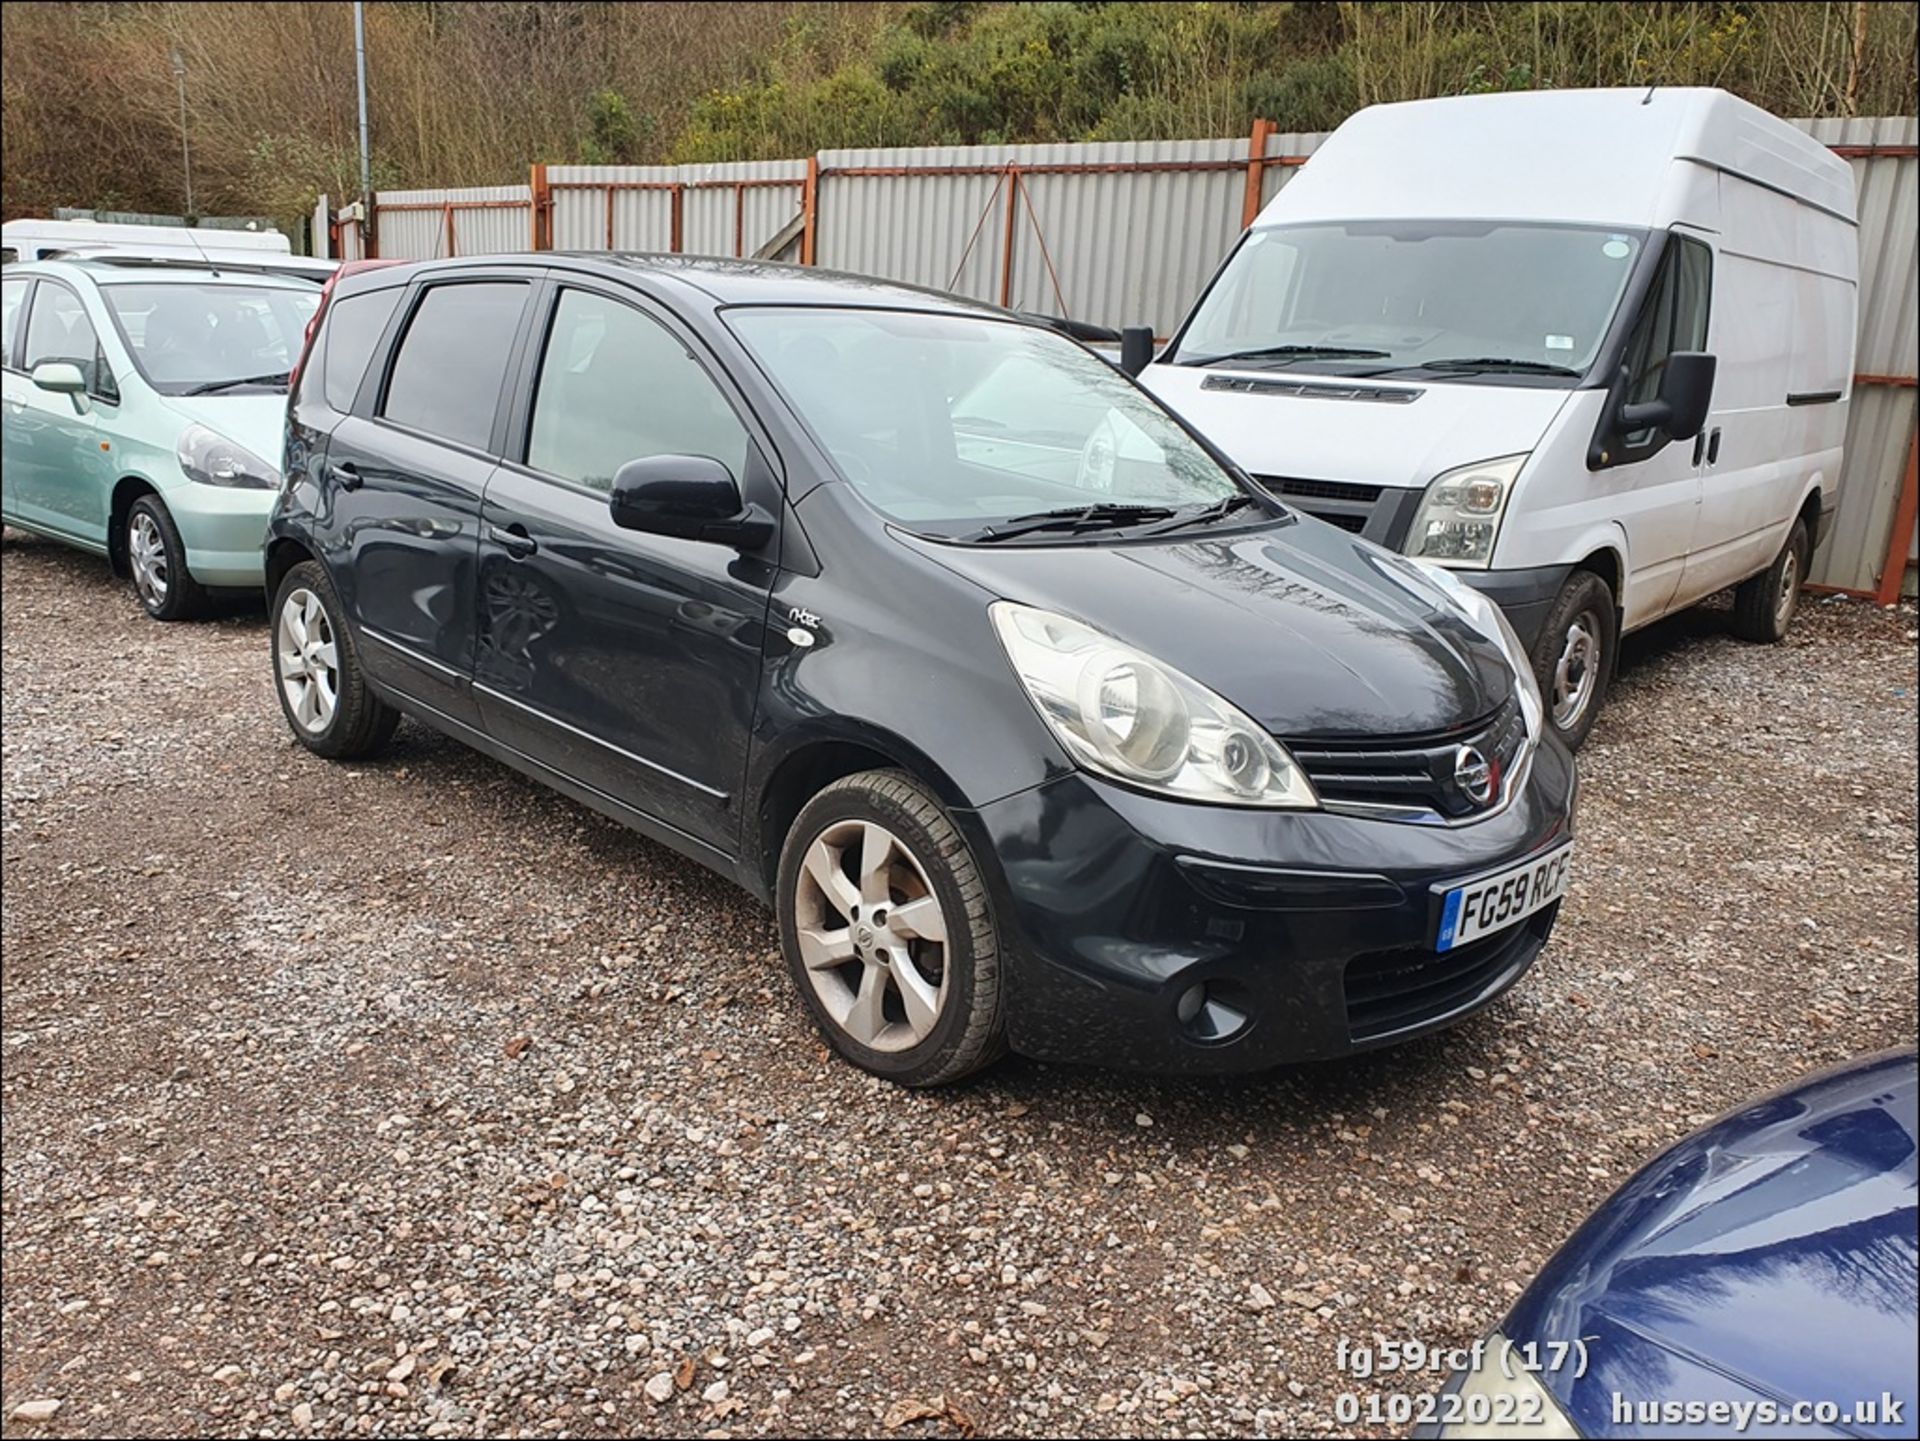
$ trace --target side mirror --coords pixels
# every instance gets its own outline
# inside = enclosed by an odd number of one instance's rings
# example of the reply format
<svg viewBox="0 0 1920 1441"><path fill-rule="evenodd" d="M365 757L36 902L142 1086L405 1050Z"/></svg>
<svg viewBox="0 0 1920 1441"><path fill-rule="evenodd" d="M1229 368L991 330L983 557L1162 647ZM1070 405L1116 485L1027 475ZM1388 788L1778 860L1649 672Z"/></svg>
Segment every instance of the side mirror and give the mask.
<svg viewBox="0 0 1920 1441"><path fill-rule="evenodd" d="M68 395L76 414L84 414L88 408L85 376L80 366L71 361L42 361L31 370L29 378L35 386L48 392Z"/></svg>
<svg viewBox="0 0 1920 1441"><path fill-rule="evenodd" d="M1128 376L1138 376L1152 361L1154 349L1154 337L1151 327L1143 326L1124 327L1120 333L1121 354L1120 367Z"/></svg>
<svg viewBox="0 0 1920 1441"><path fill-rule="evenodd" d="M711 457L669 454L642 458L623 463L614 478L608 502L612 519L621 529L729 545L744 550L758 549L774 534L774 520L757 506L744 505L737 482L726 466Z"/></svg>
<svg viewBox="0 0 1920 1441"><path fill-rule="evenodd" d="M1697 436L1704 426L1709 412L1717 366L1717 358L1708 352L1679 352L1668 355L1657 399L1620 407L1617 429L1624 435L1655 427L1673 440L1688 440Z"/></svg>

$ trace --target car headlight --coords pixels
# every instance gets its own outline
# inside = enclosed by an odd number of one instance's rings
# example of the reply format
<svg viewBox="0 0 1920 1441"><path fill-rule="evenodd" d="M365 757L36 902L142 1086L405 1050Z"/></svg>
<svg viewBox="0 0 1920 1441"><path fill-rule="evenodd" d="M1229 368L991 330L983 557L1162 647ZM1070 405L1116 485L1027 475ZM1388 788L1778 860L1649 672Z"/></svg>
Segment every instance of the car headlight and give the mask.
<svg viewBox="0 0 1920 1441"><path fill-rule="evenodd" d="M1407 538L1407 555L1451 566L1482 568L1489 566L1499 527L1514 481L1528 456L1521 454L1480 462L1444 472L1428 485Z"/></svg>
<svg viewBox="0 0 1920 1441"><path fill-rule="evenodd" d="M176 452L179 465L190 480L226 488L277 489L281 478L278 469L250 451L203 425L191 424L181 435Z"/></svg>
<svg viewBox="0 0 1920 1441"><path fill-rule="evenodd" d="M1536 1438L1540 1441L1579 1441L1581 1434L1542 1383L1516 1360L1505 1366L1499 1358L1510 1353L1506 1344L1497 1332L1490 1337L1479 1369L1460 1372L1447 1390L1455 1398L1441 1415L1453 1418L1444 1422L1436 1433L1445 1441L1458 1441L1462 1438L1499 1438L1503 1441Z"/></svg>
<svg viewBox="0 0 1920 1441"><path fill-rule="evenodd" d="M1032 702L1077 763L1115 779L1182 799L1213 803L1268 807L1311 808L1319 804L1312 786L1283 747L1237 708L1176 670L1074 619L1032 607L1001 600L989 607L996 631Z"/></svg>
<svg viewBox="0 0 1920 1441"><path fill-rule="evenodd" d="M1546 711L1530 654L1503 612L1491 599L1437 564L1421 562L1422 575L1438 586L1467 620L1488 639L1500 645L1515 675L1516 689L1526 718L1530 740L1539 741Z"/></svg>

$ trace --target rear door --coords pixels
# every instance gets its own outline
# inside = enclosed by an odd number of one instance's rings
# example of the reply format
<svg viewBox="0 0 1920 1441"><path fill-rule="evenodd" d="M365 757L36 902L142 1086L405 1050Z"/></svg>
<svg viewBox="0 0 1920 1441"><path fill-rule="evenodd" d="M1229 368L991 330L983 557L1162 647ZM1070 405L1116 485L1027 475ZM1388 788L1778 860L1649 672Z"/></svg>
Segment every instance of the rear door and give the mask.
<svg viewBox="0 0 1920 1441"><path fill-rule="evenodd" d="M614 526L606 503L614 473L629 460L660 454L704 454L725 463L746 496L780 513L780 488L764 457L772 452L731 385L671 316L624 290L571 282L554 285L525 367L528 402L505 461L487 486L480 557L476 689L488 730L512 747L729 855L737 849L739 818L734 801L743 780L774 556L741 554L730 546L635 533Z"/></svg>
<svg viewBox="0 0 1920 1441"><path fill-rule="evenodd" d="M25 521L31 518L27 513L28 488L23 480L31 460L28 442L33 430L25 423L26 392L32 386L20 361L27 298L33 282L31 276L9 276L0 282L0 328L4 334L4 347L0 349L0 434L4 439L4 459L0 466L0 514Z"/></svg>
<svg viewBox="0 0 1920 1441"><path fill-rule="evenodd" d="M326 441L320 526L330 550L330 567L348 615L362 638L362 662L376 679L445 717L474 726L479 722L471 691L481 498L504 433L504 393L529 311L536 273L507 269L462 272L415 282L402 302L384 364L361 385L352 413L340 421ZM333 348L333 328L349 316L330 317L327 348ZM355 297L334 302L344 312Z"/></svg>

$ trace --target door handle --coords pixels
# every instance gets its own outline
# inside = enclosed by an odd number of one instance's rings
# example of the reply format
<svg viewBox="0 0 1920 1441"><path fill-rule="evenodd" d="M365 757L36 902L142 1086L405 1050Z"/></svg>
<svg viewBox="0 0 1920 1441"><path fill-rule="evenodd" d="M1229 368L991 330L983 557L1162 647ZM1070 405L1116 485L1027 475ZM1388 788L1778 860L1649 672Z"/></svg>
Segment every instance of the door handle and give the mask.
<svg viewBox="0 0 1920 1441"><path fill-rule="evenodd" d="M526 533L523 527L517 525L506 527L489 524L487 533L488 538L518 559L534 554L538 547L537 541Z"/></svg>
<svg viewBox="0 0 1920 1441"><path fill-rule="evenodd" d="M1703 430L1695 434L1692 455L1692 465L1697 468L1702 464L1707 444L1707 432Z"/></svg>
<svg viewBox="0 0 1920 1441"><path fill-rule="evenodd" d="M1712 465L1717 463L1720 448L1721 432L1720 427L1714 427L1710 435L1707 448L1707 464Z"/></svg>
<svg viewBox="0 0 1920 1441"><path fill-rule="evenodd" d="M329 467L329 479L341 489L350 491L359 489L363 483L363 478L355 465L348 463Z"/></svg>

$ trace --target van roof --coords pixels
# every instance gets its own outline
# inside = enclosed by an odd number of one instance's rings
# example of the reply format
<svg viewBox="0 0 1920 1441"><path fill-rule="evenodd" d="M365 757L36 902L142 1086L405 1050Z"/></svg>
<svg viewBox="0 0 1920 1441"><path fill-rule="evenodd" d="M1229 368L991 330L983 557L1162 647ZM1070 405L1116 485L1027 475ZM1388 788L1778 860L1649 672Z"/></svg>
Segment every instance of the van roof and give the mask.
<svg viewBox="0 0 1920 1441"><path fill-rule="evenodd" d="M1852 223L1856 214L1851 169L1825 145L1771 114L1722 90L1708 88L1625 88L1498 93L1369 106L1346 120L1262 211L1256 225L1381 218L1514 219L1645 226L1664 225L1672 161L1687 160L1754 181Z"/></svg>

